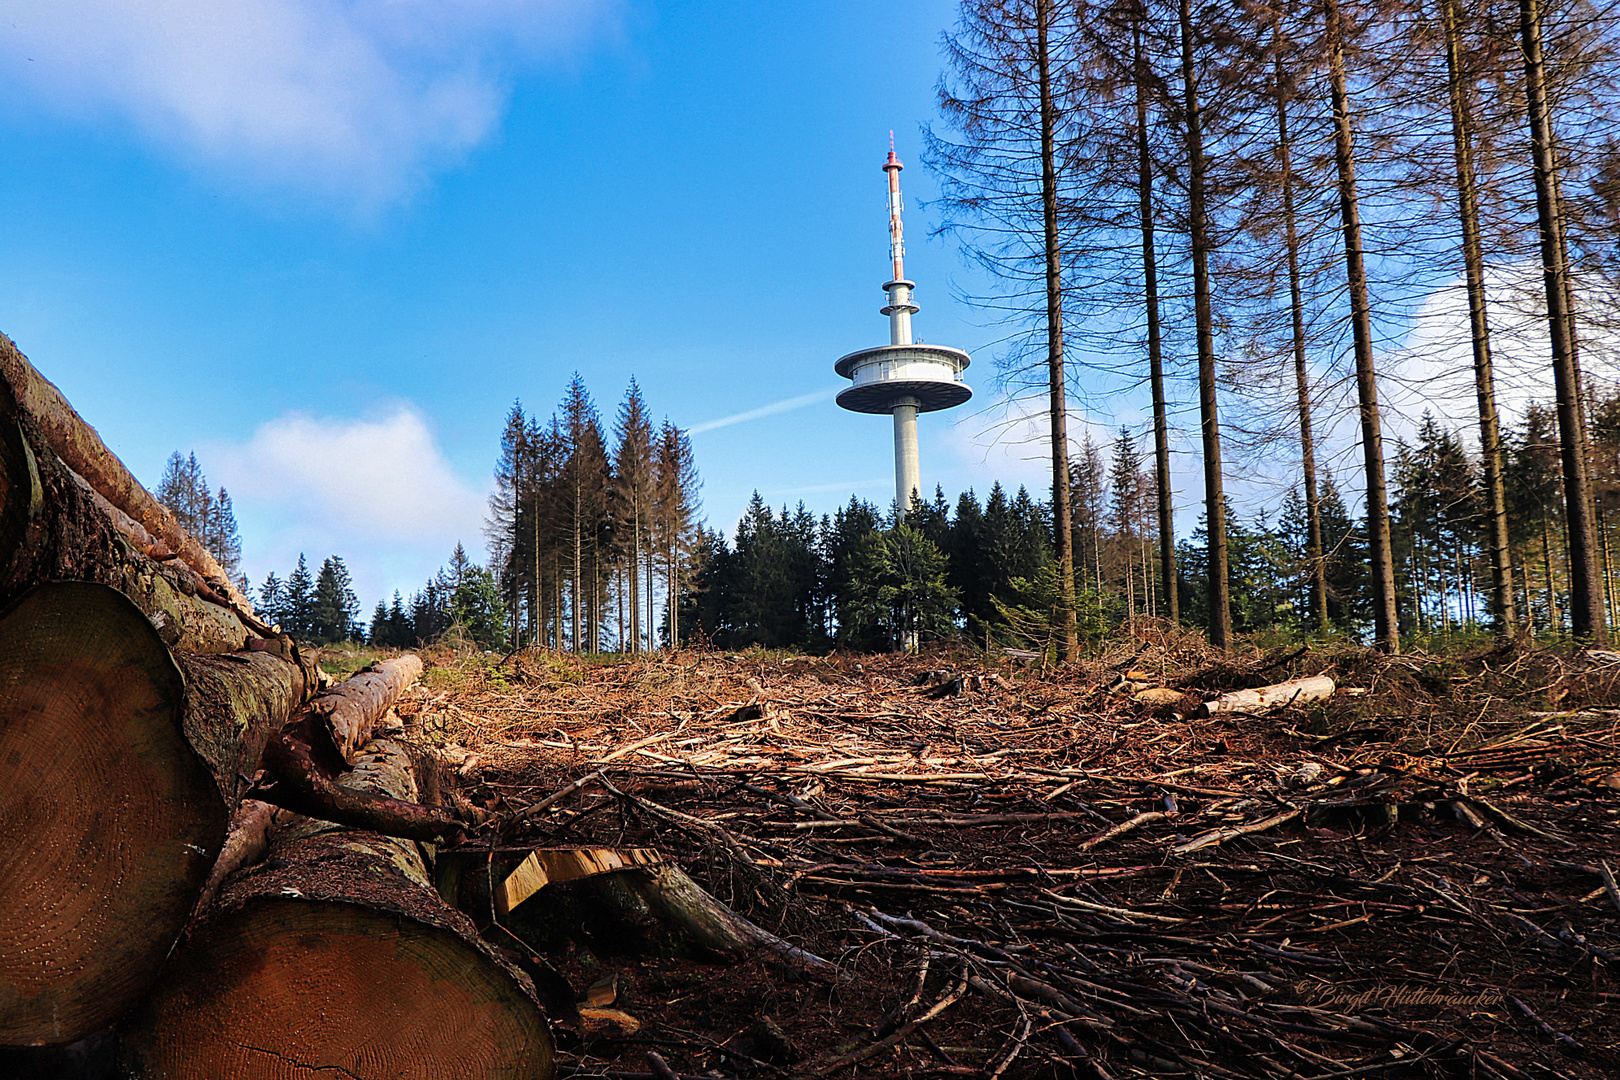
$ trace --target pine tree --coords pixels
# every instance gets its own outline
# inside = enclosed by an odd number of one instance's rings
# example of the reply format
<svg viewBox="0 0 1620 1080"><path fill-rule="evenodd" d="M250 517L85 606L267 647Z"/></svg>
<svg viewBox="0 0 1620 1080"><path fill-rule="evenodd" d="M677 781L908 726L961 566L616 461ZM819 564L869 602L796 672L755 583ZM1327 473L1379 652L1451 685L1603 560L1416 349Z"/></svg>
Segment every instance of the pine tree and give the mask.
<svg viewBox="0 0 1620 1080"><path fill-rule="evenodd" d="M951 615L958 602L948 586L946 555L919 531L901 520L885 531L867 533L857 544L849 566L848 631L853 640L885 639L891 647L907 647L908 643L945 636L953 630Z"/></svg>
<svg viewBox="0 0 1620 1080"><path fill-rule="evenodd" d="M342 559L334 555L324 559L317 576L309 608L309 636L317 641L325 643L344 641L352 637L355 621L360 609L352 587L352 579Z"/></svg>
<svg viewBox="0 0 1620 1080"><path fill-rule="evenodd" d="M258 592L257 609L261 617L270 624L287 623L285 583L272 571L267 576Z"/></svg>
<svg viewBox="0 0 1620 1080"><path fill-rule="evenodd" d="M651 644L651 613L647 615L648 640L643 642L643 598L650 606L652 598L652 561L643 558L650 536L655 503L656 475L652 428L639 387L632 379L618 413L615 428L617 443L614 453L612 482L615 499L617 533L621 550L628 558L627 588L630 618L630 651L638 651ZM644 565L648 576L643 590L642 573Z"/></svg>
<svg viewBox="0 0 1620 1080"><path fill-rule="evenodd" d="M602 592L607 561L603 549L610 523L608 497L610 473L599 416L581 377L576 373L569 385L562 406L562 434L565 450L562 478L561 509L568 539L567 566L570 577L570 646L575 652L598 651L602 626Z"/></svg>
<svg viewBox="0 0 1620 1080"><path fill-rule="evenodd" d="M941 80L940 109L961 135L959 142L929 135L926 159L940 175L949 228L970 241L971 254L1004 284L1031 327L1026 350L1007 357L1009 364L1028 374L1040 371L1039 383L1047 402L1053 505L1057 520L1071 520L1064 311L1067 266L1065 208L1084 202L1087 185L1072 166L1087 159L1069 151L1077 143L1075 99L1083 60L1074 49L1082 8L1049 0L969 0L963 4L960 30L945 37L945 51L954 81ZM1060 653L1066 659L1077 650L1072 533L1066 526L1056 531Z"/></svg>
<svg viewBox="0 0 1620 1080"><path fill-rule="evenodd" d="M659 432L654 461L653 544L663 559L665 583L668 591L666 616L671 649L679 646L678 596L694 570L692 563L701 528L697 522L700 482L689 436L666 418Z"/></svg>
<svg viewBox="0 0 1620 1080"><path fill-rule="evenodd" d="M314 579L308 567L304 554L300 553L297 565L285 583L281 608L281 624L284 631L296 639L310 640L315 633L314 614Z"/></svg>
<svg viewBox="0 0 1620 1080"><path fill-rule="evenodd" d="M234 581L240 572L241 544L230 496L223 486L213 495L194 453L183 456L177 451L170 455L156 493L158 499L175 517L178 524L207 550Z"/></svg>
<svg viewBox="0 0 1620 1080"><path fill-rule="evenodd" d="M1539 235L1562 461L1566 523L1569 531L1570 611L1572 631L1577 638L1598 642L1606 641L1607 631L1600 580L1594 509L1591 496L1579 369L1576 353L1570 273L1564 211L1559 190L1559 170L1544 61L1542 18L1539 0L1519 0L1520 23L1535 183Z"/></svg>

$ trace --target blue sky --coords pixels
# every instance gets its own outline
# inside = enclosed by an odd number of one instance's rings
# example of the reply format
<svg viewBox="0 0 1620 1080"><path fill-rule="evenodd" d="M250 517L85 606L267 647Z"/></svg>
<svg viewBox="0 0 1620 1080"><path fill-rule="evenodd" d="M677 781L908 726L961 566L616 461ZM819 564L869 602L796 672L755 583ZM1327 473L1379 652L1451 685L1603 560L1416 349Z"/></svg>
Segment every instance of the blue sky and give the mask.
<svg viewBox="0 0 1620 1080"><path fill-rule="evenodd" d="M955 19L955 0L770 4L571 0L0 0L0 130L10 167L0 171L0 324L150 487L171 450L195 450L208 477L232 490L253 582L307 554L345 556L363 602L418 587L459 541L482 554L481 520L503 417L514 399L548 414L577 369L609 421L632 375L655 413L693 431L709 522L730 529L751 493L828 512L855 494L882 504L892 496L892 454L888 421L836 409L835 358L886 339L883 158L891 128L906 163L908 275L918 282L918 335L973 351L974 403L922 419L923 486L986 491L995 478L1045 494L1045 446L1029 444L994 391L992 344L1006 332L953 296L979 285L951 243L932 237L934 184L918 160L921 127L934 121L940 34ZM1123 394L1096 417L1100 437L1140 418L1140 402ZM1177 502L1196 512L1191 456Z"/></svg>

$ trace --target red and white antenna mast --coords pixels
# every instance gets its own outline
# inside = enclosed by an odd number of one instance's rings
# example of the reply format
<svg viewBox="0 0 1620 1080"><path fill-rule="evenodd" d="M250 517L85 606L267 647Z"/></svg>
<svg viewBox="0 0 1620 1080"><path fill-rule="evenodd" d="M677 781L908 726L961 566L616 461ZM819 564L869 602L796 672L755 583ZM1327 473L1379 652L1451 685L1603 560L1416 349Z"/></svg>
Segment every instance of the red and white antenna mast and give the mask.
<svg viewBox="0 0 1620 1080"><path fill-rule="evenodd" d="M889 293L889 304L881 310L891 318L891 345L905 345L912 343L910 317L919 310L910 297L915 284L904 277L904 248L902 219L903 201L900 186L899 175L904 166L896 156L893 146L893 133L891 130L888 157L882 168L887 173L888 203L890 222L890 254L892 265L892 279L882 287Z"/></svg>

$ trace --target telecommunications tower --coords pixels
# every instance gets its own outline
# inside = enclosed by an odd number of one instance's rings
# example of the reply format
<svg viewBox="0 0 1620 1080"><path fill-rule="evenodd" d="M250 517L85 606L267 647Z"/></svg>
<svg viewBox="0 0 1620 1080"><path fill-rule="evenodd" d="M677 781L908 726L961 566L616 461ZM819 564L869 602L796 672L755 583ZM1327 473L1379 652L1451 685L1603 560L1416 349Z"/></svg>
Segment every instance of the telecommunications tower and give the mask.
<svg viewBox="0 0 1620 1080"><path fill-rule="evenodd" d="M892 146L883 167L887 177L892 279L882 286L888 295L888 304L880 310L890 319L890 344L851 353L836 361L835 371L853 383L837 396L837 405L855 412L893 415L897 503L903 511L912 508L921 493L916 414L958 406L972 397L970 388L961 381L961 372L971 363L967 352L949 347L912 342L911 316L919 310L911 298L915 284L905 278L903 266L902 202L899 181L902 166Z"/></svg>

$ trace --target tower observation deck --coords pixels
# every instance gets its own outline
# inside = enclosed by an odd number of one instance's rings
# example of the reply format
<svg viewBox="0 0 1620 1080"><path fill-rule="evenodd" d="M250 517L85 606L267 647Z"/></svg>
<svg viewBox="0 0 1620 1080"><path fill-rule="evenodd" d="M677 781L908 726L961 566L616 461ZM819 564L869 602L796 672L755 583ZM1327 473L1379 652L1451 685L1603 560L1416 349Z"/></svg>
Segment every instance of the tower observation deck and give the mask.
<svg viewBox="0 0 1620 1080"><path fill-rule="evenodd" d="M890 319L890 344L849 353L835 362L836 373L853 381L836 399L839 406L858 413L893 414L897 502L902 511L914 507L921 488L916 414L950 408L969 400L972 390L960 380L971 359L965 351L945 346L917 343L912 340L911 316L920 310L911 297L916 284L905 278L899 174L903 167L892 146L883 167L887 177L892 278L881 287L888 293L888 304L880 310Z"/></svg>

